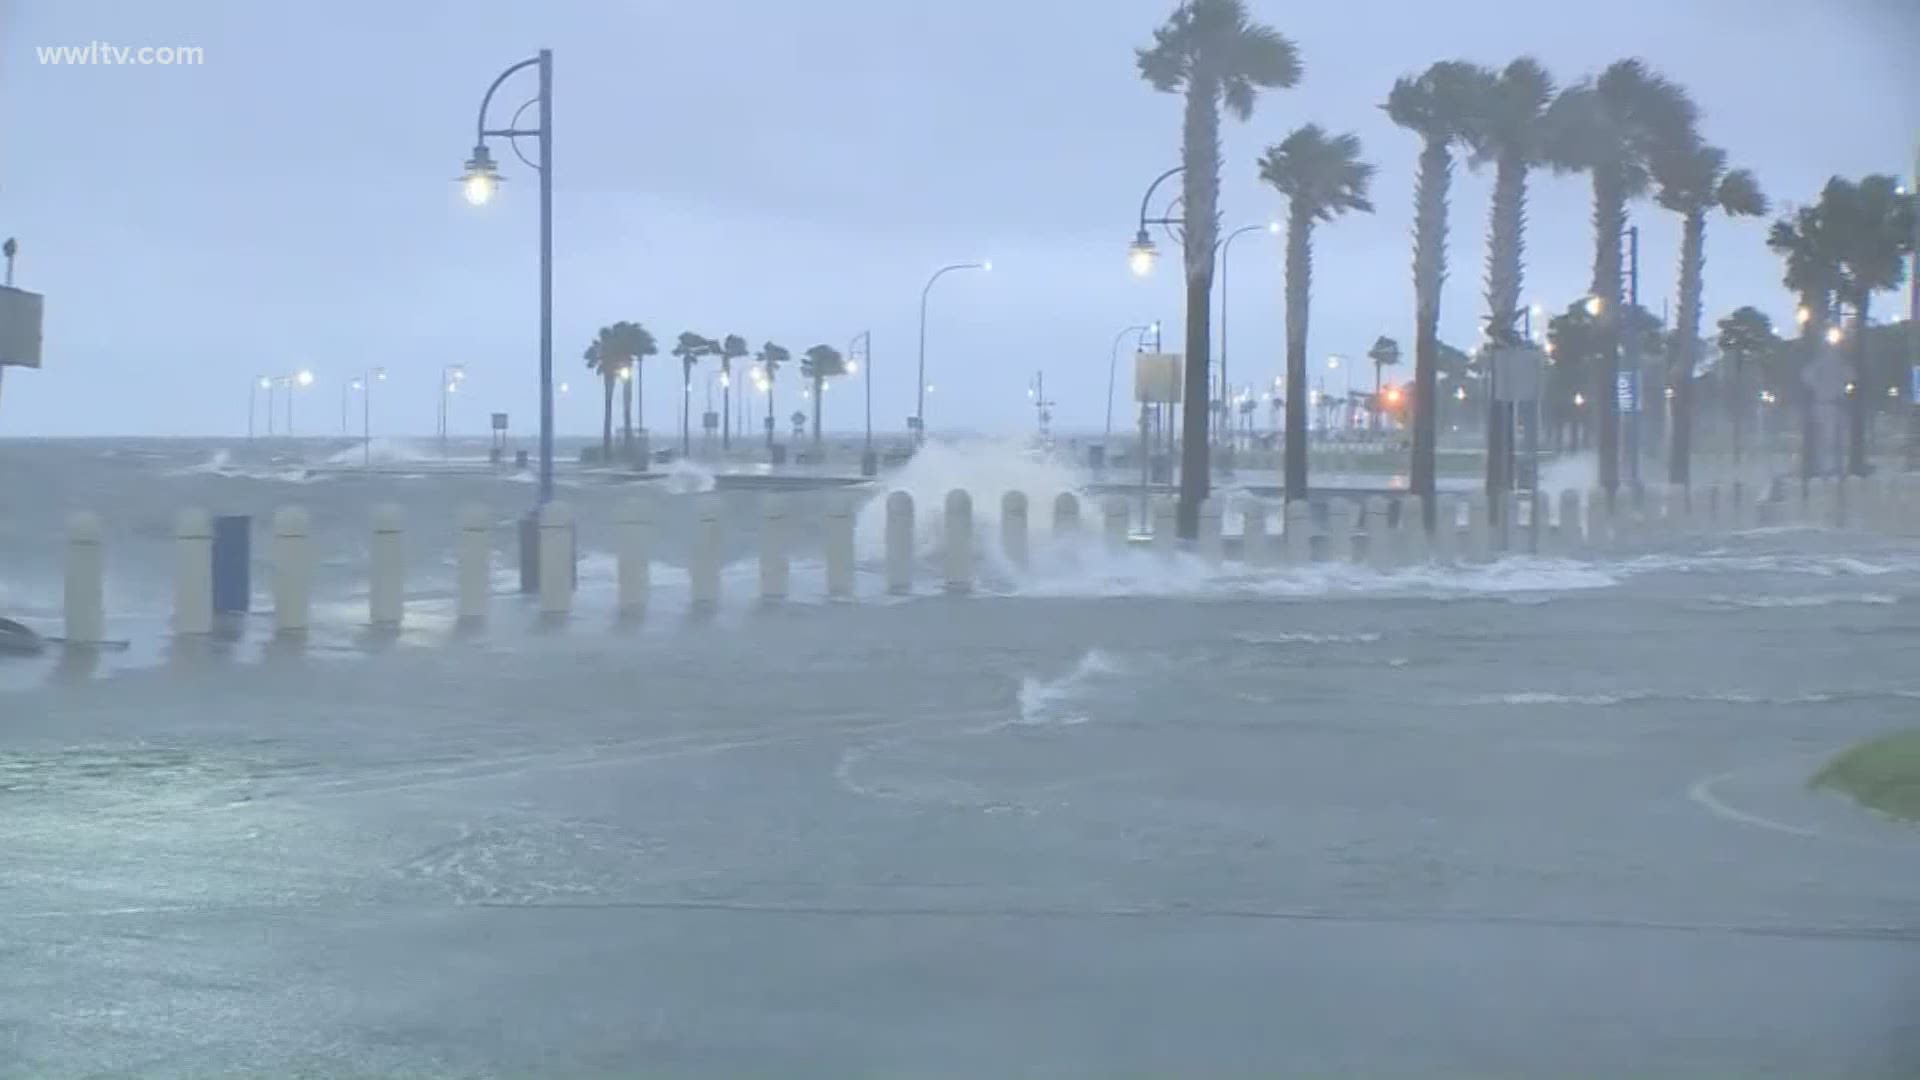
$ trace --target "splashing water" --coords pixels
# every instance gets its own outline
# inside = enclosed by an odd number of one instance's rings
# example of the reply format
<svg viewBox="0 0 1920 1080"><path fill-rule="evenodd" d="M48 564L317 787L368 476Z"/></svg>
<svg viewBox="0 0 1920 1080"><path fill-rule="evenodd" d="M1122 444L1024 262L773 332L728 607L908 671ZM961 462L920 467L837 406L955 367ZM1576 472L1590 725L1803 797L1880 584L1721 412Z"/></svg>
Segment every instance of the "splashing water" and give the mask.
<svg viewBox="0 0 1920 1080"><path fill-rule="evenodd" d="M1070 725L1084 723L1090 718L1085 712L1071 707L1082 700L1090 689L1090 684L1100 677L1119 674L1122 669L1115 660L1099 649L1091 649L1065 675L1052 679L1038 679L1024 676L1018 691L1019 723L1030 725Z"/></svg>
<svg viewBox="0 0 1920 1080"><path fill-rule="evenodd" d="M709 470L685 458L678 458L667 468L663 486L669 493L677 495L701 494L713 491L716 483L715 475Z"/></svg>
<svg viewBox="0 0 1920 1080"><path fill-rule="evenodd" d="M377 464L404 464L440 461L440 454L422 448L418 443L407 438L373 438L369 444L356 443L331 454L324 459L325 465L348 466L360 465L369 460Z"/></svg>
<svg viewBox="0 0 1920 1080"><path fill-rule="evenodd" d="M1063 492L1078 492L1088 479L1083 472L1033 450L1016 440L974 440L954 442L930 442L919 450L907 465L886 479L881 492L863 508L856 524L856 547L862 558L880 558L884 552L886 495L902 490L913 498L915 514L915 553L928 559L941 549L945 526L945 498L952 489L964 489L972 496L975 547L987 569L1004 576L1009 569L1000 556L1001 499L1006 492L1019 491L1027 495L1030 532L1038 536L1049 527L1054 497ZM1083 499L1083 525L1090 511Z"/></svg>

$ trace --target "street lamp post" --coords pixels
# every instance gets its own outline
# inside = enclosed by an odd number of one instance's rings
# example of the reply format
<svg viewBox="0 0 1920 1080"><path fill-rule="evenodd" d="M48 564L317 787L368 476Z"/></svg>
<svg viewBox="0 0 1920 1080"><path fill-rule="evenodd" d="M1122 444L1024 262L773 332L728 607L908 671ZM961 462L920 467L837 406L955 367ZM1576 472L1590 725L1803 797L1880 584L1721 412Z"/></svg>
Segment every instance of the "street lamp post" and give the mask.
<svg viewBox="0 0 1920 1080"><path fill-rule="evenodd" d="M553 497L553 448L554 392L552 342L552 93L553 51L541 48L536 56L508 66L489 86L480 105L476 127L476 142L462 178L463 192L470 203L481 206L491 198L500 183L496 165L487 147L488 138L505 138L523 162L539 172L540 253L540 463L538 500L543 506ZM506 128L488 129L487 112L493 96L507 78L528 67L537 67L538 88L536 97L522 105ZM538 163L525 160L515 140L520 137L536 137L538 142ZM529 105L537 105L537 127L530 129L516 127L520 115Z"/></svg>
<svg viewBox="0 0 1920 1080"><path fill-rule="evenodd" d="M348 383L348 390L360 392L362 396L363 416L363 465L370 468L371 461L370 412L371 387L373 383L385 380L387 374L385 368L374 368ZM346 395L343 391L343 434L345 430Z"/></svg>
<svg viewBox="0 0 1920 1080"><path fill-rule="evenodd" d="M939 269L930 277L923 289L920 305L917 401L914 422L914 437L916 446L925 442L924 406L928 388L925 373L926 351L926 329L928 298L935 283L947 273L960 270L977 269L990 272L993 264L989 261L950 264Z"/></svg>
<svg viewBox="0 0 1920 1080"><path fill-rule="evenodd" d="M443 460L447 459L449 452L448 446L450 431L450 411L449 396L457 391L458 385L464 381L465 377L464 365L443 365L440 376L438 411L438 436Z"/></svg>
<svg viewBox="0 0 1920 1080"><path fill-rule="evenodd" d="M262 390L266 390L268 395L267 409L268 435L272 434L273 415L272 408L272 396L273 380L265 376L259 376L250 385L248 424L248 438L250 442L255 436L255 411L258 394Z"/></svg>
<svg viewBox="0 0 1920 1080"><path fill-rule="evenodd" d="M1281 230L1280 224L1276 221L1261 225L1249 225L1240 227L1227 235L1220 243L1220 254L1219 265L1221 298L1220 302L1219 389L1220 399L1224 404L1228 396L1228 309L1229 305L1228 274L1230 263L1231 244L1238 236L1263 230L1277 236ZM1232 439L1229 416L1229 444Z"/></svg>
<svg viewBox="0 0 1920 1080"><path fill-rule="evenodd" d="M865 430L861 468L863 477L877 475L877 456L874 450L872 434L872 366L871 333L868 329L857 335L850 341L847 353L847 370L849 374L859 374L855 359L856 347L865 343L866 375L864 381L865 407Z"/></svg>
<svg viewBox="0 0 1920 1080"><path fill-rule="evenodd" d="M1158 322L1126 327L1115 336L1110 354L1109 378L1107 392L1105 425L1103 431L1103 447L1111 441L1112 431L1113 406L1116 377L1118 348L1127 335L1136 334L1137 348L1144 348L1144 335L1151 330L1157 333Z"/></svg>

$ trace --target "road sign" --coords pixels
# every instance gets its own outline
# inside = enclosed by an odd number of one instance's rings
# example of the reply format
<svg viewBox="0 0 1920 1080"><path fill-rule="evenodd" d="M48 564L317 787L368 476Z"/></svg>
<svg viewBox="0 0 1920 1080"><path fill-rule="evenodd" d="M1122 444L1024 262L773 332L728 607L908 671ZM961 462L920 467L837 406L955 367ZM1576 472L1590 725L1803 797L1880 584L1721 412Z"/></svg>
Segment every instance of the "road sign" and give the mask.
<svg viewBox="0 0 1920 1080"><path fill-rule="evenodd" d="M496 412L491 414L491 427L493 431L502 432L508 430L508 414L503 412Z"/></svg>
<svg viewBox="0 0 1920 1080"><path fill-rule="evenodd" d="M1144 404L1173 404L1182 401L1182 383L1183 355L1178 353L1143 353L1136 354L1135 375L1135 401Z"/></svg>
<svg viewBox="0 0 1920 1080"><path fill-rule="evenodd" d="M6 286L0 286L0 366L19 366L37 369L41 365L42 320L43 299L42 295Z"/></svg>
<svg viewBox="0 0 1920 1080"><path fill-rule="evenodd" d="M1913 365L1910 369L1910 385L1909 400L1910 404L1920 405L1920 365Z"/></svg>
<svg viewBox="0 0 1920 1080"><path fill-rule="evenodd" d="M1631 413L1637 411L1639 406L1638 379L1639 372L1631 370L1623 370L1616 373L1616 395L1618 411L1622 413Z"/></svg>

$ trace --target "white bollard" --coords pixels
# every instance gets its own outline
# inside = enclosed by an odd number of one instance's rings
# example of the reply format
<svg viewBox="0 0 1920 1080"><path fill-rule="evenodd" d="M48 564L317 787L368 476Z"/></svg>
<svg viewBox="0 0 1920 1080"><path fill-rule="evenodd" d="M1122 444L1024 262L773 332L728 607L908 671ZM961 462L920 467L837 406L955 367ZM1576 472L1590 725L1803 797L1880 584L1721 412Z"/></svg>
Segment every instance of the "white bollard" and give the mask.
<svg viewBox="0 0 1920 1080"><path fill-rule="evenodd" d="M68 644L93 645L105 641L103 528L100 517L92 512L75 512L68 520L64 591L64 633Z"/></svg>
<svg viewBox="0 0 1920 1080"><path fill-rule="evenodd" d="M1079 499L1072 492L1063 492L1057 495L1053 503L1052 534L1057 545L1077 539L1081 529L1081 511Z"/></svg>
<svg viewBox="0 0 1920 1080"><path fill-rule="evenodd" d="M915 512L913 498L908 492L895 490L888 495L885 505L885 569L887 590L890 594L903 595L911 593L915 542Z"/></svg>
<svg viewBox="0 0 1920 1080"><path fill-rule="evenodd" d="M1001 542L1002 554L1014 568L1024 570L1029 564L1029 545L1028 500L1026 495L1018 490L1004 493L1001 502Z"/></svg>
<svg viewBox="0 0 1920 1080"><path fill-rule="evenodd" d="M1397 502L1398 518L1395 527L1396 560L1403 565L1415 565L1425 563L1429 557L1428 536L1422 514L1422 501L1413 495L1405 495Z"/></svg>
<svg viewBox="0 0 1920 1080"><path fill-rule="evenodd" d="M1311 504L1307 499L1289 500L1285 505L1283 517L1283 540L1286 560L1290 565L1303 566L1312 562L1312 535L1313 529Z"/></svg>
<svg viewBox="0 0 1920 1080"><path fill-rule="evenodd" d="M1389 519L1389 504L1384 497L1374 496L1365 502L1364 532L1368 563L1377 570L1391 569L1396 563L1395 543L1391 533Z"/></svg>
<svg viewBox="0 0 1920 1080"><path fill-rule="evenodd" d="M1248 497L1242 504L1242 540L1241 557L1244 564L1249 567L1267 566L1270 558L1267 530L1267 507L1263 500Z"/></svg>
<svg viewBox="0 0 1920 1080"><path fill-rule="evenodd" d="M370 557L369 620L374 627L397 627L402 624L404 615L404 511L395 504L382 504L374 508Z"/></svg>
<svg viewBox="0 0 1920 1080"><path fill-rule="evenodd" d="M539 610L545 616L561 616L570 612L574 590L574 572L575 519L571 507L564 502L552 502L543 507L539 516L536 554L539 578Z"/></svg>
<svg viewBox="0 0 1920 1080"><path fill-rule="evenodd" d="M851 600L854 595L854 519L852 505L846 499L835 496L829 506L826 521L826 568L828 597L832 600Z"/></svg>
<svg viewBox="0 0 1920 1080"><path fill-rule="evenodd" d="M176 635L204 635L212 632L212 548L213 532L210 514L202 509L188 509L181 512L176 525L176 562L173 630Z"/></svg>
<svg viewBox="0 0 1920 1080"><path fill-rule="evenodd" d="M789 596L790 564L785 541L786 517L784 502L777 496L770 495L763 500L760 540L759 576L760 596L763 603L779 603Z"/></svg>
<svg viewBox="0 0 1920 1080"><path fill-rule="evenodd" d="M1103 532L1108 553L1118 553L1124 551L1128 545L1130 522L1130 512L1126 500L1120 496L1112 496L1103 502Z"/></svg>
<svg viewBox="0 0 1920 1080"><path fill-rule="evenodd" d="M457 618L460 623L473 625L486 621L491 587L491 516L487 506L480 504L468 504L460 513L456 556L457 596Z"/></svg>
<svg viewBox="0 0 1920 1080"><path fill-rule="evenodd" d="M1165 558L1171 558L1176 550L1177 542L1176 503L1171 499L1160 499L1155 501L1152 510L1151 546L1155 553Z"/></svg>
<svg viewBox="0 0 1920 1080"><path fill-rule="evenodd" d="M946 590L950 593L965 593L971 591L973 580L973 530L971 497L965 490L953 489L946 495L944 509L944 531L943 560Z"/></svg>
<svg viewBox="0 0 1920 1080"><path fill-rule="evenodd" d="M1455 561L1460 557L1462 545L1458 521L1459 499L1453 495L1437 495L1434 525L1429 538L1431 552L1434 559L1441 562Z"/></svg>
<svg viewBox="0 0 1920 1080"><path fill-rule="evenodd" d="M1574 554L1585 547L1585 532L1583 526L1581 493L1576 489L1565 489L1559 495L1559 519L1554 529L1553 540L1555 551L1563 555Z"/></svg>
<svg viewBox="0 0 1920 1080"><path fill-rule="evenodd" d="M710 500L703 500L696 510L694 546L688 565L691 609L696 612L709 612L717 607L720 599L721 537L720 507Z"/></svg>
<svg viewBox="0 0 1920 1080"><path fill-rule="evenodd" d="M1491 555L1491 539L1488 496L1483 492L1477 491L1469 495L1467 501L1467 522L1465 556L1468 561L1481 562L1488 560Z"/></svg>
<svg viewBox="0 0 1920 1080"><path fill-rule="evenodd" d="M1209 566L1219 566L1224 560L1222 529L1222 510L1219 498L1210 497L1203 500L1199 509L1197 544L1200 556Z"/></svg>
<svg viewBox="0 0 1920 1080"><path fill-rule="evenodd" d="M278 509L274 516L274 603L276 632L282 634L304 633L309 627L311 573L308 513L298 505Z"/></svg>
<svg viewBox="0 0 1920 1080"><path fill-rule="evenodd" d="M1354 562L1356 551L1355 537L1360 524L1360 505L1351 500L1339 498L1330 500L1327 518L1327 537L1325 557L1328 562Z"/></svg>
<svg viewBox="0 0 1920 1080"><path fill-rule="evenodd" d="M651 580L649 545L651 524L647 504L640 498L630 497L620 500L615 509L617 556L617 616L623 618L635 618L644 615L649 599Z"/></svg>

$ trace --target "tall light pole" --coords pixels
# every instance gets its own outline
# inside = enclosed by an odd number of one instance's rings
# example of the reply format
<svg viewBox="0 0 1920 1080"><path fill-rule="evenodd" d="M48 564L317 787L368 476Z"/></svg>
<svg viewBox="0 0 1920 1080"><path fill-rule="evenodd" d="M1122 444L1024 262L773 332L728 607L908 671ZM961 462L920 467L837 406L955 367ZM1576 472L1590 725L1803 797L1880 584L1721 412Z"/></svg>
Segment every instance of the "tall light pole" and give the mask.
<svg viewBox="0 0 1920 1080"><path fill-rule="evenodd" d="M1249 225L1240 227L1227 235L1220 243L1219 271L1220 285L1219 399L1225 404L1228 396L1228 301L1229 297L1228 280L1231 246L1235 238L1242 235L1263 230L1277 236L1281 231L1280 222L1275 221L1262 225ZM1231 443L1231 417L1228 416L1229 442Z"/></svg>
<svg viewBox="0 0 1920 1080"><path fill-rule="evenodd" d="M293 401L295 389L303 389L313 385L315 375L309 370L303 369L294 373L281 377L281 384L285 390L286 402L285 434L290 437L294 434L293 415Z"/></svg>
<svg viewBox="0 0 1920 1080"><path fill-rule="evenodd" d="M385 368L373 368L349 383L349 389L362 393L363 417L363 464L366 468L371 466L370 410L371 388L374 383L384 381L387 374ZM343 394L343 430L345 426L344 417L344 407L345 403Z"/></svg>
<svg viewBox="0 0 1920 1080"><path fill-rule="evenodd" d="M267 391L268 399L267 405L268 435L272 434L273 415L272 408L272 395L273 381L270 377L258 376L250 386L248 421L248 438L250 442L255 436L255 408L258 395L261 390Z"/></svg>
<svg viewBox="0 0 1920 1080"><path fill-rule="evenodd" d="M1126 327L1115 336L1110 355L1109 378L1107 392L1105 425L1103 431L1103 448L1110 442L1112 434L1113 405L1115 389L1118 349L1123 340L1130 334L1136 335L1137 347L1144 348L1144 335L1150 331L1158 333L1158 322L1150 324L1143 324Z"/></svg>
<svg viewBox="0 0 1920 1080"><path fill-rule="evenodd" d="M458 385L464 381L465 377L464 365L447 365L442 368L440 378L438 434L443 461L448 457L448 445L450 430L450 419L449 396L457 391Z"/></svg>
<svg viewBox="0 0 1920 1080"><path fill-rule="evenodd" d="M462 177L463 192L471 205L482 205L491 199L501 179L486 143L490 137L505 138L522 161L539 173L540 251L540 463L538 500L543 506L553 497L553 448L554 394L552 340L552 50L540 49L536 56L508 66L489 86L479 107L474 149ZM506 128L488 129L487 112L493 96L507 78L528 67L537 67L538 85L537 96L520 106ZM538 161L533 163L520 154L517 138L537 137ZM536 104L538 117L536 128L517 128L521 113Z"/></svg>
<svg viewBox="0 0 1920 1080"><path fill-rule="evenodd" d="M865 430L861 468L863 477L877 475L877 456L873 448L872 427L872 363L871 332L867 329L850 340L847 352L847 373L857 375L859 371L855 357L857 346L865 345L866 376L864 380L865 406Z"/></svg>
<svg viewBox="0 0 1920 1080"><path fill-rule="evenodd" d="M926 358L926 330L928 298L932 288L939 279L948 273L961 270L977 269L988 272L992 271L992 262L986 261L950 264L939 269L930 277L923 289L920 304L918 377L916 411L913 425L915 445L923 444L925 440L924 406L927 390L925 366Z"/></svg>

